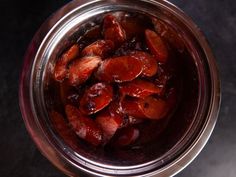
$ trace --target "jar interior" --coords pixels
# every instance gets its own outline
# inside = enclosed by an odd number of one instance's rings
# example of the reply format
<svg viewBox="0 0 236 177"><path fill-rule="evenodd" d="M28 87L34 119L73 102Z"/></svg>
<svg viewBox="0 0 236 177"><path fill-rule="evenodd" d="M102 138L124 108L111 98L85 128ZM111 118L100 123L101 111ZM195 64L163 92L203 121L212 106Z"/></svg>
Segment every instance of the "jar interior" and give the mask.
<svg viewBox="0 0 236 177"><path fill-rule="evenodd" d="M180 37L185 46L185 50L181 52L176 52L176 59L180 72L181 84L179 94L179 100L177 108L167 121L158 121L157 125L153 125L153 129L149 130L149 132L154 132L151 141L145 142L124 148L118 149L105 148L101 147L97 148L79 139L75 143L69 144L53 127L49 114L45 119L48 128L47 132L52 142L60 149L61 153L77 162L81 158L88 162L93 162L113 166L117 166L121 167L138 165L148 163L155 161L160 167L183 151L187 144L191 142L196 131L203 123L203 117L199 117L199 112L203 111L204 104L203 103L206 99L207 91L204 77L204 63L202 57L202 52L197 43L196 40L187 27L176 18L170 14L155 10L154 16L171 26L176 30L176 34ZM52 110L56 109L65 116L65 114L62 107L60 98L58 97L60 89L57 83L55 83L51 77L52 67L60 54L69 46L78 40L81 35L83 35L86 30L97 24L101 23L101 18L98 18L96 13L96 16L92 16L81 22L73 26L56 44L53 48L44 72L43 87L43 100L48 113ZM136 9L126 9L126 11L139 14L145 18L150 17L150 14ZM143 133L143 139L147 138L149 135ZM148 129L152 128L149 124ZM104 13L99 14L104 16Z"/></svg>

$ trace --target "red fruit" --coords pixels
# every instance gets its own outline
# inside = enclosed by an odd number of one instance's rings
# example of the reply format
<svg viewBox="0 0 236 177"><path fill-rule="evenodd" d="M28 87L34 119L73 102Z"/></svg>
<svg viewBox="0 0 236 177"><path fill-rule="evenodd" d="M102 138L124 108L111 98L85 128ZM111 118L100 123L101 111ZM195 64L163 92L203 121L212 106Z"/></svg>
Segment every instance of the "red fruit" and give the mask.
<svg viewBox="0 0 236 177"><path fill-rule="evenodd" d="M72 127L78 136L88 142L96 146L100 145L102 142L102 132L100 128L93 119L90 118L82 115L76 107L69 105L68 104L65 108L66 114L69 121Z"/></svg>
<svg viewBox="0 0 236 177"><path fill-rule="evenodd" d="M142 21L141 23L141 19L135 18L125 17L127 18L122 19L120 23L121 23L122 26L126 33L126 38L129 39L130 39L135 36L140 36L144 33L145 29L145 24L144 26Z"/></svg>
<svg viewBox="0 0 236 177"><path fill-rule="evenodd" d="M69 81L70 85L74 85L72 86L78 85L83 83L91 76L93 72L98 66L101 61L101 58L96 56L90 56L75 60L72 64L69 69Z"/></svg>
<svg viewBox="0 0 236 177"><path fill-rule="evenodd" d="M137 77L142 73L142 62L139 60L133 57L129 56L123 56L121 57L111 58L104 61L102 63L98 69L97 73L96 75L99 80L110 82L119 82L131 81Z"/></svg>
<svg viewBox="0 0 236 177"><path fill-rule="evenodd" d="M157 73L158 69L158 65L157 64L156 59L149 54L145 52L137 51L130 55L142 61L143 65L143 70L142 75L145 76L149 77L153 76Z"/></svg>
<svg viewBox="0 0 236 177"><path fill-rule="evenodd" d="M50 117L54 127L57 132L63 139L63 140L71 146L74 147L76 147L77 138L75 133L71 130L66 121L65 121L63 116L57 112L56 111L52 111L50 114Z"/></svg>
<svg viewBox="0 0 236 177"><path fill-rule="evenodd" d="M122 110L123 113L136 118L145 118L145 116L142 109L142 105L143 101L142 99L134 98L126 98L122 100L120 104L121 104Z"/></svg>
<svg viewBox="0 0 236 177"><path fill-rule="evenodd" d="M137 79L133 81L128 83L121 84L119 87L120 91L122 95L126 95L139 98L144 98L148 96L153 94L157 94L161 93L162 89L153 84L153 83L146 81L138 79Z"/></svg>
<svg viewBox="0 0 236 177"><path fill-rule="evenodd" d="M67 66L71 60L72 60L79 55L79 45L77 44L75 44L69 48L65 53L63 53L59 60L57 62L54 69L54 76L55 80L59 81L63 81L66 77L68 72L67 67Z"/></svg>
<svg viewBox="0 0 236 177"><path fill-rule="evenodd" d="M152 18L152 22L154 25L155 31L162 37L167 41L180 52L183 52L185 48L185 45L183 41L176 30L170 25L158 19L154 18Z"/></svg>
<svg viewBox="0 0 236 177"><path fill-rule="evenodd" d="M123 117L117 114L113 115L112 116L108 110L107 110L101 113L96 117L96 121L97 123L101 128L102 129L105 141L109 141L113 136L117 130L117 129L121 127L123 122Z"/></svg>
<svg viewBox="0 0 236 177"><path fill-rule="evenodd" d="M103 28L104 38L107 40L112 40L115 44L117 46L122 44L126 39L126 34L124 30L118 21L115 16L112 15L108 15L104 17Z"/></svg>
<svg viewBox="0 0 236 177"><path fill-rule="evenodd" d="M167 61L168 57L168 51L166 46L164 42L160 36L155 32L151 30L147 29L146 31L145 29L146 42L152 54L156 56L157 61L164 63Z"/></svg>
<svg viewBox="0 0 236 177"><path fill-rule="evenodd" d="M169 110L167 102L161 99L157 99L153 97L149 96L150 97L146 97L144 100L140 101L143 102L139 105L141 105L141 109L146 118L152 119L156 120L161 119L165 117L169 111Z"/></svg>
<svg viewBox="0 0 236 177"><path fill-rule="evenodd" d="M124 99L121 103L122 109L126 115L127 114L135 118L139 118L146 119L144 118L152 119L156 120L164 118L169 112L168 104L167 101L165 101L161 99L157 99L151 96L149 96L144 99L132 98L133 99L129 98Z"/></svg>
<svg viewBox="0 0 236 177"><path fill-rule="evenodd" d="M105 83L98 83L94 85L87 90L85 92L80 102L80 109L82 112L83 113L87 115L93 114L101 110L107 106L112 100L113 96L113 88L109 85Z"/></svg>
<svg viewBox="0 0 236 177"><path fill-rule="evenodd" d="M95 42L84 48L82 52L82 56L98 56L102 58L106 57L108 53L109 54L114 48L114 43L110 40L99 40Z"/></svg>
<svg viewBox="0 0 236 177"><path fill-rule="evenodd" d="M118 136L114 142L114 146L119 147L121 147L129 145L133 143L138 139L139 135L139 130L132 127L126 127L128 128L124 128L120 131Z"/></svg>

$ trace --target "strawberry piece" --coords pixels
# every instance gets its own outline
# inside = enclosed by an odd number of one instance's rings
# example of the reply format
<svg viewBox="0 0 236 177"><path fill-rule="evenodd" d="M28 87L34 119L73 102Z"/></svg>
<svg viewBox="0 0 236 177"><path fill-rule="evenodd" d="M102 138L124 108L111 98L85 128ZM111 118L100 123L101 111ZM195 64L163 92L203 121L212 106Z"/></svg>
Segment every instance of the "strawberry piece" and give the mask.
<svg viewBox="0 0 236 177"><path fill-rule="evenodd" d="M142 99L134 98L126 98L122 100L120 104L121 104L122 110L123 113L136 118L145 118L145 116L142 109L142 105L143 101Z"/></svg>
<svg viewBox="0 0 236 177"><path fill-rule="evenodd" d="M55 111L51 111L53 112L50 112L50 117L54 127L58 134L62 137L64 141L72 147L74 148L78 145L76 145L77 139L77 137L75 133L71 130L66 121L65 121L63 116L59 113Z"/></svg>
<svg viewBox="0 0 236 177"><path fill-rule="evenodd" d="M83 83L91 76L93 72L98 66L101 61L101 58L96 56L87 56L89 57L84 57L80 59L75 60L72 64L69 69L69 79L70 85L74 85L73 86L82 84Z"/></svg>
<svg viewBox="0 0 236 177"><path fill-rule="evenodd" d="M114 48L114 43L110 40L99 40L95 42L84 48L82 52L82 56L98 56L102 58L106 57Z"/></svg>
<svg viewBox="0 0 236 177"><path fill-rule="evenodd" d="M65 110L67 117L72 127L76 133L80 138L85 140L93 145L97 146L101 144L102 142L102 132L100 128L93 119L90 118L82 115L79 110L75 107L70 105L66 105Z"/></svg>
<svg viewBox="0 0 236 177"><path fill-rule="evenodd" d="M169 106L167 102L167 101L161 99L157 99L151 96L149 96L144 99L132 98L128 98L124 99L121 103L122 109L124 113L135 118L149 119L158 120L164 118L169 112Z"/></svg>
<svg viewBox="0 0 236 177"><path fill-rule="evenodd" d="M162 37L167 41L180 52L183 52L185 48L185 45L183 41L176 30L170 25L156 18L152 18L152 22L154 25L155 31Z"/></svg>
<svg viewBox="0 0 236 177"><path fill-rule="evenodd" d="M128 83L121 84L119 87L120 91L122 95L126 95L139 98L144 98L148 96L153 94L157 94L161 93L162 89L154 85L153 83L146 81L138 79L137 79L133 81Z"/></svg>
<svg viewBox="0 0 236 177"><path fill-rule="evenodd" d="M104 61L102 63L98 69L96 76L99 80L103 81L112 82L117 82L119 83L127 81L131 81L137 77L142 73L142 62L139 60L133 57L129 56L123 56L121 57L111 58Z"/></svg>
<svg viewBox="0 0 236 177"><path fill-rule="evenodd" d="M107 110L102 112L96 117L96 121L97 123L101 128L103 132L103 135L105 143L109 141L113 136L117 130L117 129L121 127L123 122L123 117L118 114L113 115Z"/></svg>
<svg viewBox="0 0 236 177"><path fill-rule="evenodd" d="M79 45L77 44L72 45L65 53L64 52L58 61L57 62L54 69L54 77L56 81L63 81L66 77L68 72L67 67L67 66L71 60L72 60L78 56L79 54Z"/></svg>
<svg viewBox="0 0 236 177"><path fill-rule="evenodd" d="M165 117L169 111L169 110L167 102L161 99L157 99L153 97L149 96L150 97L146 97L143 101L142 99L140 106L141 104L141 109L146 118L152 119L156 120L161 119Z"/></svg>
<svg viewBox="0 0 236 177"><path fill-rule="evenodd" d="M115 44L117 46L121 45L126 39L126 34L124 30L118 21L115 16L111 15L108 15L104 17L103 27L103 31L104 37L106 40L112 40Z"/></svg>
<svg viewBox="0 0 236 177"><path fill-rule="evenodd" d="M88 115L93 114L101 110L107 106L112 100L113 96L113 88L109 85L105 83L98 83L94 85L87 90L85 92L81 100L80 101L80 109L82 113Z"/></svg>
<svg viewBox="0 0 236 177"><path fill-rule="evenodd" d="M133 143L138 139L139 135L140 134L138 129L131 127L126 127L128 128L123 128L119 133L118 137L115 140L113 144L114 146L118 147L122 147L127 146Z"/></svg>
<svg viewBox="0 0 236 177"><path fill-rule="evenodd" d="M151 30L147 29L145 30L146 42L152 54L156 56L157 61L164 63L167 61L168 57L168 51L166 46L164 42L160 36L155 32Z"/></svg>
<svg viewBox="0 0 236 177"><path fill-rule="evenodd" d="M124 30L125 30L127 39L130 39L135 36L142 36L143 32L144 34L145 29L145 25L142 24L144 23L140 21L140 19L133 18L127 17L125 18L120 22Z"/></svg>
<svg viewBox="0 0 236 177"><path fill-rule="evenodd" d="M143 65L143 70L142 75L145 76L149 77L153 76L157 73L158 69L158 66L156 61L154 57L153 57L149 54L145 52L137 51L130 55L142 61Z"/></svg>

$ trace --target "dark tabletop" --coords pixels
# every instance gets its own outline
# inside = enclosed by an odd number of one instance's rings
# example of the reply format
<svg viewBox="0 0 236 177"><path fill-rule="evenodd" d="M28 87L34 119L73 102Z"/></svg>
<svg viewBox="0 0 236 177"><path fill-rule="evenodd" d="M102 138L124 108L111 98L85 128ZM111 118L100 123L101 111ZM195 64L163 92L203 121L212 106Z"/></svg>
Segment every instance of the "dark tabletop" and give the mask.
<svg viewBox="0 0 236 177"><path fill-rule="evenodd" d="M0 141L0 177L63 177L64 175L57 170L49 161L40 154L26 131L20 112L18 104L18 93L19 75L23 60L23 56L29 42L40 25L47 17L69 0L41 0L37 1L27 0L0 0L0 22L1 26L0 39L0 132L1 136ZM236 0L193 0L189 1L179 0L170 0L191 16L196 23L202 30L208 39L216 57L220 71L222 86L222 105L217 125L209 141L204 149L196 159L176 177L236 177L236 78Z"/></svg>

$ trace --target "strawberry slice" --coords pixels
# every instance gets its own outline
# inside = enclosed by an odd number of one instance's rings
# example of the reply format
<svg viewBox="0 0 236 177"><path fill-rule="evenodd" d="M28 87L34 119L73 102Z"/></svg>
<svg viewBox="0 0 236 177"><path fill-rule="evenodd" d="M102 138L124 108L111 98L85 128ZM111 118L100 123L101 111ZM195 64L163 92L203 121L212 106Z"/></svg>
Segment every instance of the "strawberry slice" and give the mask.
<svg viewBox="0 0 236 177"><path fill-rule="evenodd" d="M121 104L122 110L123 113L133 117L136 118L145 118L145 116L142 109L143 100L142 99L134 98L126 98L122 100L120 104Z"/></svg>
<svg viewBox="0 0 236 177"><path fill-rule="evenodd" d="M123 117L118 114L112 115L111 114L109 111L110 110L107 110L102 112L96 117L96 121L97 123L101 128L103 132L103 135L105 143L109 141L113 136L117 130L117 129L121 127L123 122Z"/></svg>
<svg viewBox="0 0 236 177"><path fill-rule="evenodd" d="M152 54L156 56L157 61L164 63L167 61L168 57L168 51L166 46L164 42L160 36L155 32L151 30L147 29L145 30L146 42Z"/></svg>
<svg viewBox="0 0 236 177"><path fill-rule="evenodd" d="M69 79L70 85L74 85L73 86L82 84L83 83L91 76L93 72L98 66L101 61L101 58L96 56L87 56L89 57L84 57L80 59L75 60L72 64L69 69Z"/></svg>
<svg viewBox="0 0 236 177"><path fill-rule="evenodd" d="M96 76L99 80L103 81L112 82L116 82L120 83L122 82L131 81L137 77L142 73L142 62L139 60L133 57L129 56L124 56L120 57L117 57L108 59L102 62L102 63L98 69Z"/></svg>
<svg viewBox="0 0 236 177"><path fill-rule="evenodd" d="M80 101L80 109L82 113L88 115L93 114L101 110L107 106L112 100L113 96L113 89L109 84L103 83L98 83L94 85L87 90L85 92L81 100Z"/></svg>
<svg viewBox="0 0 236 177"><path fill-rule="evenodd" d="M182 38L174 28L166 23L156 18L152 18L152 22L154 26L156 32L167 41L180 52L183 52L185 49L185 45L182 39Z"/></svg>
<svg viewBox="0 0 236 177"><path fill-rule="evenodd" d="M145 52L137 51L136 51L130 55L142 61L143 65L143 70L142 75L145 76L149 77L153 76L157 73L158 69L158 65L155 58L153 57L149 54Z"/></svg>
<svg viewBox="0 0 236 177"><path fill-rule="evenodd" d="M67 66L71 60L72 60L78 56L79 54L79 45L77 44L72 45L65 53L64 52L58 61L56 63L54 70L54 77L56 81L63 81L66 77L68 72L67 67Z"/></svg>
<svg viewBox="0 0 236 177"><path fill-rule="evenodd" d="M103 27L103 31L104 37L106 40L110 40L114 42L116 46L118 46L122 44L126 39L126 34L124 30L116 18L116 17L110 14L104 17Z"/></svg>
<svg viewBox="0 0 236 177"><path fill-rule="evenodd" d="M138 129L131 127L127 127L122 129L121 130L119 133L118 138L117 136L113 144L116 147L122 147L127 146L133 143L138 139L139 135L140 134Z"/></svg>
<svg viewBox="0 0 236 177"><path fill-rule="evenodd" d="M114 43L110 40L99 40L95 42L84 48L82 52L82 56L98 56L102 58L106 57L114 48Z"/></svg>
<svg viewBox="0 0 236 177"><path fill-rule="evenodd" d="M162 88L157 87L157 86L150 82L138 79L137 79L133 81L128 83L121 84L119 87L120 91L122 95L126 95L139 98L144 98L153 94L157 94L161 93L162 89Z"/></svg>
<svg viewBox="0 0 236 177"><path fill-rule="evenodd" d="M72 147L74 148L78 145L76 143L77 141L77 137L75 133L71 130L66 121L65 121L63 116L59 113L55 111L51 111L50 113L50 117L54 127L58 134L62 137L64 141Z"/></svg>
<svg viewBox="0 0 236 177"><path fill-rule="evenodd" d="M169 109L169 105L167 101L161 99L157 99L151 96L149 96L144 99L132 98L128 98L124 99L121 103L122 109L126 115L127 114L135 118L149 119L158 120L164 118L170 110Z"/></svg>
<svg viewBox="0 0 236 177"><path fill-rule="evenodd" d="M141 104L141 109L146 118L152 119L156 120L161 119L165 117L169 111L168 105L166 101L161 99L157 99L151 96L148 97L146 97L143 101L142 99L140 106Z"/></svg>
<svg viewBox="0 0 236 177"><path fill-rule="evenodd" d="M88 142L96 146L100 145L102 142L102 132L100 128L93 119L90 118L82 115L79 110L75 107L70 105L66 105L65 110L67 117L72 127L78 136Z"/></svg>
<svg viewBox="0 0 236 177"><path fill-rule="evenodd" d="M130 39L135 36L142 36L145 30L146 26L147 25L143 25L143 21L140 20L142 19L129 17L124 17L120 22L120 23L125 31L126 33L126 38L129 39Z"/></svg>

